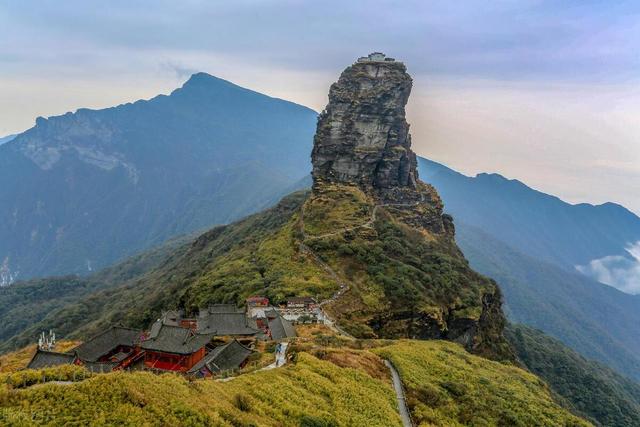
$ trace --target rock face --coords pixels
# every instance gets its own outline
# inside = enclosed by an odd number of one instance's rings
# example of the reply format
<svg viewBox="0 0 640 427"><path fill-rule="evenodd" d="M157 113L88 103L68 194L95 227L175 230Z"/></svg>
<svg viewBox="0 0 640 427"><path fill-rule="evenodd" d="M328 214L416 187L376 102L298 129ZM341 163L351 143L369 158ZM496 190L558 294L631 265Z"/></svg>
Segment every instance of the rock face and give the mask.
<svg viewBox="0 0 640 427"><path fill-rule="evenodd" d="M416 157L412 151L408 124L405 118L405 107L411 91L412 81L403 63L373 55L362 58L343 72L338 81L331 86L328 105L319 118L312 157L314 185L320 182L332 182L356 184L364 188L382 190L400 187L415 188L417 180Z"/></svg>

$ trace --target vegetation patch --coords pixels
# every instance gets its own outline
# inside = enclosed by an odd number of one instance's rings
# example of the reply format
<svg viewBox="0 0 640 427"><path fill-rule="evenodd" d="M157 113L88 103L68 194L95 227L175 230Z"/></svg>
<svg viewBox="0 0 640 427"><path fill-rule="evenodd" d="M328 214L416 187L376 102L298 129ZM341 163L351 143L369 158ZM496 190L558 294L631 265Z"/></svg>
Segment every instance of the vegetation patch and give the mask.
<svg viewBox="0 0 640 427"><path fill-rule="evenodd" d="M356 369L339 367L305 353L300 353L296 364L277 369L243 375L226 382L199 380L191 382L180 376L171 374L157 375L145 372L100 374L78 383L62 385L50 384L14 390L6 385L0 390L0 423L28 425L89 425L140 425L163 426L169 425L252 426L339 426L346 425L391 427L401 425L393 390L388 383L376 379Z"/></svg>
<svg viewBox="0 0 640 427"><path fill-rule="evenodd" d="M304 230L306 235L311 238L328 233L333 233L350 228L360 226L366 223L370 220L373 208L372 203L364 193L358 187L345 185L327 184L311 195L304 205L303 209L304 215Z"/></svg>
<svg viewBox="0 0 640 427"><path fill-rule="evenodd" d="M528 369L547 382L553 391L560 396L564 403L575 412L602 425L621 427L634 427L640 425L640 385L599 363L586 359L560 342L532 328L521 325L510 325L506 331L506 336L516 351L518 357Z"/></svg>
<svg viewBox="0 0 640 427"><path fill-rule="evenodd" d="M486 426L586 426L591 425L556 404L546 385L535 376L519 368L469 354L459 345L444 341L402 341L372 351L391 361L398 370L407 391L408 404L415 421L422 426L456 426L463 425Z"/></svg>

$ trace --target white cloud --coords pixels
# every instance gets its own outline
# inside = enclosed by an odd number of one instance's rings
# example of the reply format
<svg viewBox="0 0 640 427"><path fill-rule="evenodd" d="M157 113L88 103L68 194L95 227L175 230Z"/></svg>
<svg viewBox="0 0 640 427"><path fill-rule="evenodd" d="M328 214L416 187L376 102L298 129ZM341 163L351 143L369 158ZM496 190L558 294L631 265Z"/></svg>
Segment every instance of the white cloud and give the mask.
<svg viewBox="0 0 640 427"><path fill-rule="evenodd" d="M578 271L597 280L602 283L609 285L629 294L640 294L640 240L634 244L626 248L629 257L621 256L608 256L598 259L592 260L588 265L582 266L576 266Z"/></svg>

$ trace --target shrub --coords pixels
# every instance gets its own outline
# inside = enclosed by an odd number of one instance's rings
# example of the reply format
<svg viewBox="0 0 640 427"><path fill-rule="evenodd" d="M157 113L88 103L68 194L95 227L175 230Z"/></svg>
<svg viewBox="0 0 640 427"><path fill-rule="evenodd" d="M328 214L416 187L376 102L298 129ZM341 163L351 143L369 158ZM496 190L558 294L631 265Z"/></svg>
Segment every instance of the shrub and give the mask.
<svg viewBox="0 0 640 427"><path fill-rule="evenodd" d="M251 409L251 404L250 400L246 395L242 394L236 394L234 397L233 402L234 406L240 410L241 411L245 412L249 412Z"/></svg>

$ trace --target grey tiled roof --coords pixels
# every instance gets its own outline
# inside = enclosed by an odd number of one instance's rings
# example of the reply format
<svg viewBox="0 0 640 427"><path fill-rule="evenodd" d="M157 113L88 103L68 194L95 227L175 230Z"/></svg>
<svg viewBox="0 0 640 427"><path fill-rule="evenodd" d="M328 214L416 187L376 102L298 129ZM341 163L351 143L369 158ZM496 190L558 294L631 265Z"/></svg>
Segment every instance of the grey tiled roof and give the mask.
<svg viewBox="0 0 640 427"><path fill-rule="evenodd" d="M204 309L201 309L199 313L244 313L244 308L235 306L234 304L213 304Z"/></svg>
<svg viewBox="0 0 640 427"><path fill-rule="evenodd" d="M277 317L268 319L269 328L271 333L271 338L274 340L280 340L285 338L296 337L295 330L293 326L289 321L285 319L278 313Z"/></svg>
<svg viewBox="0 0 640 427"><path fill-rule="evenodd" d="M189 371L191 374L197 372L205 366L213 373L231 370L238 369L249 356L252 352L252 350L244 346L234 339L227 344L217 347L208 354Z"/></svg>
<svg viewBox="0 0 640 427"><path fill-rule="evenodd" d="M219 336L232 335L256 335L259 331L249 326L247 318L244 312L215 312L200 316L198 320L197 331L199 333L211 333Z"/></svg>
<svg viewBox="0 0 640 427"><path fill-rule="evenodd" d="M161 324L157 331L157 333L141 343L141 349L177 354L191 354L205 346L213 338L213 334L195 334L191 329Z"/></svg>
<svg viewBox="0 0 640 427"><path fill-rule="evenodd" d="M122 345L132 347L136 346L143 332L138 330L122 327L115 326L90 339L74 349L80 359L84 361L95 362L102 356L108 353L118 346Z"/></svg>
<svg viewBox="0 0 640 427"><path fill-rule="evenodd" d="M179 322L182 318L182 312L178 310L171 310L164 312L161 319L163 323L169 325L178 326Z"/></svg>
<svg viewBox="0 0 640 427"><path fill-rule="evenodd" d="M53 352L38 349L32 358L27 366L28 369L38 369L42 368L55 366L69 364L73 364L76 358L74 354Z"/></svg>

